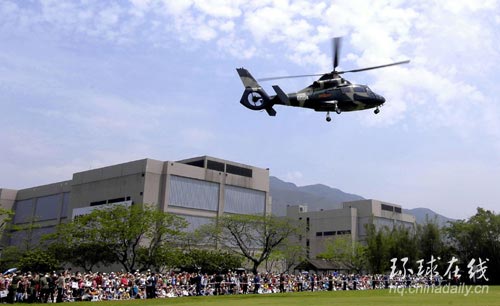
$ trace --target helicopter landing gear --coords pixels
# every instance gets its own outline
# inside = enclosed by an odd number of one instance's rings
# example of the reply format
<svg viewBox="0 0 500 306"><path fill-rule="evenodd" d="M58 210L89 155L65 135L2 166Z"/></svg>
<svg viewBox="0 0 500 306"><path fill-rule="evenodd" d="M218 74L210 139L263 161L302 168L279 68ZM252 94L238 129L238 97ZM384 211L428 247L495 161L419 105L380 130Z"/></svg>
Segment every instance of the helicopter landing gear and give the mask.
<svg viewBox="0 0 500 306"><path fill-rule="evenodd" d="M326 119L327 122L330 122L331 121L330 112L327 112Z"/></svg>
<svg viewBox="0 0 500 306"><path fill-rule="evenodd" d="M380 111L381 110L377 107L374 111L375 114L378 114Z"/></svg>
<svg viewBox="0 0 500 306"><path fill-rule="evenodd" d="M337 114L341 114L341 112L340 108L339 108L337 103L339 102L335 101L334 102L334 110Z"/></svg>

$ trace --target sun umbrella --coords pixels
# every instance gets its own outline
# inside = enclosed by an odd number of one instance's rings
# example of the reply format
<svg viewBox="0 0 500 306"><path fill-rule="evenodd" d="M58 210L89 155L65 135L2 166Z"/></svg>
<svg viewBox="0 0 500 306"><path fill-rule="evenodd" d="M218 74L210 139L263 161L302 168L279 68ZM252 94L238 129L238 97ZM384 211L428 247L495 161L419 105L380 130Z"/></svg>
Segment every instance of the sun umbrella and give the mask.
<svg viewBox="0 0 500 306"><path fill-rule="evenodd" d="M13 273L17 271L17 268L11 268L7 270L2 274L9 274Z"/></svg>

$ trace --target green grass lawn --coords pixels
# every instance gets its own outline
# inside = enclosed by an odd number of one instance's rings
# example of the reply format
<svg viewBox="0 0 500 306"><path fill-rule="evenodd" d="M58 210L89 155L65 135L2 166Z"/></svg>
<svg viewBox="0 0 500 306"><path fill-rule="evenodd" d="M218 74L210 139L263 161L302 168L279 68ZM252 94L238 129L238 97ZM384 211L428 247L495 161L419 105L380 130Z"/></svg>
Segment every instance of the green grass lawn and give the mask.
<svg viewBox="0 0 500 306"><path fill-rule="evenodd" d="M115 305L119 306L138 305L148 306L157 305L215 305L219 306L223 305L238 306L266 305L305 306L340 306L344 305L353 306L363 306L378 305L382 306L403 305L416 305L420 306L435 305L451 305L455 306L466 305L470 305L491 306L496 305L500 306L500 286L489 286L487 293L465 295L461 293L411 293L405 292L401 295L400 293L383 290L351 291L317 292L288 293L282 294L250 295L215 296L195 297L188 297L164 299L144 300L116 301L98 302L97 303L103 303L107 306Z"/></svg>

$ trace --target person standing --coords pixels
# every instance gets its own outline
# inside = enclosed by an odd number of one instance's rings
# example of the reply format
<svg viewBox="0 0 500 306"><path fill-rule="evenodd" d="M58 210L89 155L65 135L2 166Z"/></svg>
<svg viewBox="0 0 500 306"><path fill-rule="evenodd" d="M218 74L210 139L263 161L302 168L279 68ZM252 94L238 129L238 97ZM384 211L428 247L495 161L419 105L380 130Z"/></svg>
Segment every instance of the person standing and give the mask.
<svg viewBox="0 0 500 306"><path fill-rule="evenodd" d="M259 293L260 285L261 287L260 281L260 277L258 273L256 273L254 277L253 284L254 282L254 288L253 292L254 294L258 294Z"/></svg>
<svg viewBox="0 0 500 306"><path fill-rule="evenodd" d="M16 297L16 293L18 289L19 284L21 279L18 275L14 273L12 276L12 278L10 283L8 287L8 291L7 302L11 304L13 304L15 301Z"/></svg>
<svg viewBox="0 0 500 306"><path fill-rule="evenodd" d="M241 277L241 281L240 281L242 288L242 292L243 294L247 294L248 292L249 282L248 275L244 271L242 275Z"/></svg>
<svg viewBox="0 0 500 306"><path fill-rule="evenodd" d="M151 273L147 278L146 283L146 297L149 299L155 298L156 296L156 291L157 279L155 275L155 273Z"/></svg>
<svg viewBox="0 0 500 306"><path fill-rule="evenodd" d="M50 276L47 272L47 274L42 274L39 279L40 289L41 294L40 297L42 303L47 303L49 298L50 293L49 280Z"/></svg>
<svg viewBox="0 0 500 306"><path fill-rule="evenodd" d="M283 273L281 273L279 279L279 287L280 293L284 293L285 291L285 277Z"/></svg>
<svg viewBox="0 0 500 306"><path fill-rule="evenodd" d="M57 287L57 295L56 302L58 303L62 303L63 301L63 297L66 285L65 277L63 273L59 273L59 274L56 285Z"/></svg>

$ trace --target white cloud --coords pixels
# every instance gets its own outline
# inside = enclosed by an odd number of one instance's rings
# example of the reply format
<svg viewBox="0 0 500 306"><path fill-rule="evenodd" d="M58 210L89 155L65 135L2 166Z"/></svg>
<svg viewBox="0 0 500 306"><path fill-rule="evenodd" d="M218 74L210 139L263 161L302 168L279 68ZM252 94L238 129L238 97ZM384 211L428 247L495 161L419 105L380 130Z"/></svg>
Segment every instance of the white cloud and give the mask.
<svg viewBox="0 0 500 306"><path fill-rule="evenodd" d="M75 43L87 40L103 44L153 45L159 48L183 50L210 49L217 59L232 60L256 65L284 73L295 65L312 73L331 69L329 41L332 36L345 35L341 68L346 69L382 64L403 59L411 59L409 65L345 76L369 84L372 89L386 97L387 102L378 116L362 113L356 118L373 127L393 126L398 129L403 125L426 130L446 129L464 137L485 137L489 146L497 146L500 153L500 104L497 98L500 94L495 81L500 60L497 28L500 22L498 1L383 1L315 1L271 0L155 1L151 0L107 1L87 0L83 1L43 0L31 2L0 1L0 34L11 39L18 34L43 33L58 45L75 47ZM132 98L111 92L67 89L65 79L78 80L79 69L50 66L57 59L49 54L46 62L27 57L17 59L4 49L0 51L0 84L3 94L23 91L39 97L49 98L49 105L31 105L30 112L89 130L114 135L124 129L131 130L132 142L144 145L140 140L141 134L156 129L168 117L175 124L198 110L185 110L177 104L165 106L137 102ZM174 136L186 141L185 146L201 150L217 139L215 131L195 126L191 129L173 131ZM289 60L292 64L281 68L272 65L278 59ZM302 116L315 116L314 112L297 112ZM299 171L288 174L290 178L301 176ZM42 153L44 143L35 143ZM96 159L112 162L113 157ZM121 119L133 116L134 121ZM77 97L73 107L69 102ZM149 122L137 126L134 122Z"/></svg>

